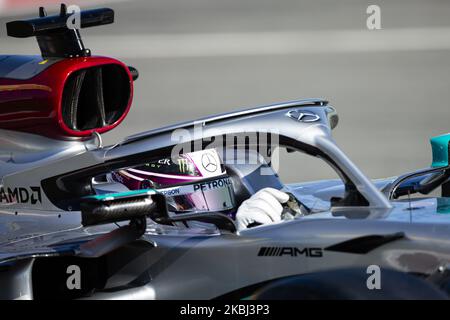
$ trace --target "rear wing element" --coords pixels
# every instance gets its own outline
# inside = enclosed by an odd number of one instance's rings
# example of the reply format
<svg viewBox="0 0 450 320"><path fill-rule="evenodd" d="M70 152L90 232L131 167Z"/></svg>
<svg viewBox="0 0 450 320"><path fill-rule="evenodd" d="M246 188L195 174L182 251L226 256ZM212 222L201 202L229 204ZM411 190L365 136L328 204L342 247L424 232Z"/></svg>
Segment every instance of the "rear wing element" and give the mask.
<svg viewBox="0 0 450 320"><path fill-rule="evenodd" d="M66 5L61 3L60 15L48 16L44 8L39 7L39 18L14 21L7 23L7 32L8 36L19 38L36 37L41 53L44 58L53 57L67 58L85 56L91 56L90 50L84 47L79 30L68 26L68 22L73 14L79 14L79 27L85 28L114 23L114 10L107 8L96 9L83 11L79 13L68 14Z"/></svg>

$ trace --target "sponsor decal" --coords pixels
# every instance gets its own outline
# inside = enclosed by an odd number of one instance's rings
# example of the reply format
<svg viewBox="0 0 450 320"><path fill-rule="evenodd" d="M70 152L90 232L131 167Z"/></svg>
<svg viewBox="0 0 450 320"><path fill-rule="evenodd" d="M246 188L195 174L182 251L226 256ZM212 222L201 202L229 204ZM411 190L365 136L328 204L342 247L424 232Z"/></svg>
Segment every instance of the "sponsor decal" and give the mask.
<svg viewBox="0 0 450 320"><path fill-rule="evenodd" d="M33 205L38 203L42 203L41 188L36 186L32 186L27 188L25 187L4 188L2 185L0 188L0 203L5 203L9 204L18 203L29 203Z"/></svg>
<svg viewBox="0 0 450 320"><path fill-rule="evenodd" d="M180 188L172 188L174 189L157 190L161 193L166 196L173 196L180 195L181 191Z"/></svg>
<svg viewBox="0 0 450 320"><path fill-rule="evenodd" d="M158 164L163 165L165 165L170 166L171 164L171 159L169 158L164 158L166 159L162 159L158 160Z"/></svg>
<svg viewBox="0 0 450 320"><path fill-rule="evenodd" d="M232 185L230 178L226 177L227 178L223 178L211 181L208 181L200 183L194 185L194 191L198 191L199 190L204 191L209 189L213 189L226 187Z"/></svg>
<svg viewBox="0 0 450 320"><path fill-rule="evenodd" d="M206 153L202 155L201 162L204 169L209 172L214 172L217 170L218 166L217 162L214 156L208 153Z"/></svg>
<svg viewBox="0 0 450 320"><path fill-rule="evenodd" d="M163 167L169 167L173 164L170 158L163 158L165 159L160 159L157 161L146 163L144 165L145 167L149 167L153 169L159 169Z"/></svg>
<svg viewBox="0 0 450 320"><path fill-rule="evenodd" d="M321 119L320 118L318 115L311 112L304 111L298 110L290 110L286 115L290 118L296 121L301 122L309 123L311 122L315 122Z"/></svg>
<svg viewBox="0 0 450 320"><path fill-rule="evenodd" d="M323 250L320 248L309 248L287 247L261 247L258 253L258 256L263 256L280 257L285 256L296 257L300 256L311 257L323 257Z"/></svg>
<svg viewBox="0 0 450 320"><path fill-rule="evenodd" d="M189 173L190 171L190 164L187 159L181 158L177 160L179 169L180 174L181 173Z"/></svg>

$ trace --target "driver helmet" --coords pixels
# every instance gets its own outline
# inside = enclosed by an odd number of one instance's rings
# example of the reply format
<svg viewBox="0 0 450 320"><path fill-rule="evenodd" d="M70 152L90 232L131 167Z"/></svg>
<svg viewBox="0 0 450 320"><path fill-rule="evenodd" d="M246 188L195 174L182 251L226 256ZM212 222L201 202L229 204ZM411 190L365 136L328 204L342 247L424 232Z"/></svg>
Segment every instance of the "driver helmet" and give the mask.
<svg viewBox="0 0 450 320"><path fill-rule="evenodd" d="M141 165L112 172L109 179L122 184L131 190L144 189L155 189L166 196L169 211L176 214L210 212L221 212L233 218L235 211L235 201L232 183L218 153L214 148L205 150L182 154L175 157L168 157L150 161Z"/></svg>

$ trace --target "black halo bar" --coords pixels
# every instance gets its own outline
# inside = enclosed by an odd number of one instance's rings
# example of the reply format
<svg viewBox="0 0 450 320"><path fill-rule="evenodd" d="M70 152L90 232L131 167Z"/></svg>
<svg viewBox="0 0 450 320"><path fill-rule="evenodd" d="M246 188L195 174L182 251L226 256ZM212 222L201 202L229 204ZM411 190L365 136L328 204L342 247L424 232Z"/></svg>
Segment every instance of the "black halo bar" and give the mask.
<svg viewBox="0 0 450 320"><path fill-rule="evenodd" d="M70 29L67 25L68 20L71 15L67 13L67 8L65 4L61 4L61 10L59 15L47 16L45 9L43 7L39 8L39 18L13 21L6 24L8 36L19 38L36 37L43 57L61 57L65 58L69 57L86 56L90 56L90 49L85 49L78 29ZM114 10L107 8L101 8L99 9L80 11L80 27L85 28L114 23Z"/></svg>

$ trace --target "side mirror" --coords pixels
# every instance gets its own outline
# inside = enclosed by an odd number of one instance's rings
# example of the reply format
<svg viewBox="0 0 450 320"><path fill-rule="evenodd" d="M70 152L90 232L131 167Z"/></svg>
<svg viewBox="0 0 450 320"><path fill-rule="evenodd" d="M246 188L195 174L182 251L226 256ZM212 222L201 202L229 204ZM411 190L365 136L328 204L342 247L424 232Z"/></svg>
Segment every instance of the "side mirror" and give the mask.
<svg viewBox="0 0 450 320"><path fill-rule="evenodd" d="M129 220L135 220L144 219L148 216L152 218L165 217L168 215L166 201L164 195L158 193L152 189L146 189L133 191L117 193L111 193L84 197L80 203L83 226L88 226L111 223Z"/></svg>
<svg viewBox="0 0 450 320"><path fill-rule="evenodd" d="M450 133L439 136L431 138L430 141L432 148L433 159L431 167L448 167L449 165L450 134ZM450 182L444 182L441 187L442 191L441 197L450 197Z"/></svg>
<svg viewBox="0 0 450 320"><path fill-rule="evenodd" d="M443 135L434 137L430 139L430 141L432 148L432 162L431 167L402 175L384 189L383 192L387 195L389 199L396 199L402 196L415 193L428 194L441 185L442 191L442 197L450 197L450 182L448 181L450 177L449 153L450 143L450 133Z"/></svg>
<svg viewBox="0 0 450 320"><path fill-rule="evenodd" d="M139 238L144 234L147 228L147 216L153 218L167 215L167 210L166 201L164 196L151 189L118 193L111 193L100 195L95 195L84 197L80 203L82 219L82 225L86 227L101 224L111 223L129 220L129 224L120 227L80 245L79 257L99 257Z"/></svg>
<svg viewBox="0 0 450 320"><path fill-rule="evenodd" d="M150 218L158 224L173 225L177 222L198 221L213 224L220 230L235 233L236 227L232 219L225 215L218 213L211 213L207 214L203 213L182 214L175 216L169 216L166 200L165 196L152 189L141 189L132 191L117 193L110 193L99 195L95 195L84 197L80 203L83 227L130 220L130 226L134 226L134 229L139 229L135 238L139 237L145 232L146 226L146 217Z"/></svg>

